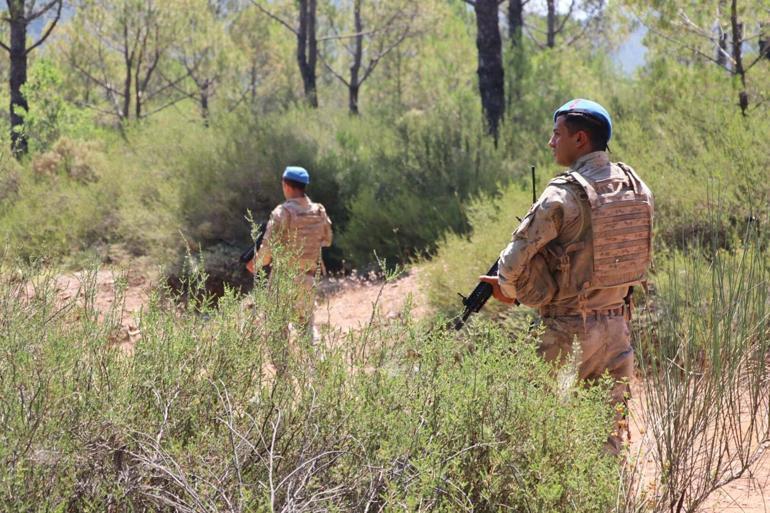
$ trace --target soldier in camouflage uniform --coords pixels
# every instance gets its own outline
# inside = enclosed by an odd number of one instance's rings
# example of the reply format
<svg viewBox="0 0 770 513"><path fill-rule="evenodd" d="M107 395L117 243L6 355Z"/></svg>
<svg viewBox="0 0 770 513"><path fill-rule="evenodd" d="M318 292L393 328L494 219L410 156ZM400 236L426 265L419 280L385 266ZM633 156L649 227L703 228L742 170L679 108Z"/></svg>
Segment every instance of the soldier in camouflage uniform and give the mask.
<svg viewBox="0 0 770 513"><path fill-rule="evenodd" d="M606 371L615 381L611 399L621 412L628 393L628 382L633 375L634 363L629 331L631 287L643 281L651 261L653 202L651 191L630 167L622 163L611 163L606 150L612 128L610 116L604 108L592 101L577 99L567 103L555 112L553 134L549 142L557 163L570 169L551 181L513 234L512 241L500 254L498 277L481 277L492 285L494 298L507 303L517 301L538 309L545 329L538 351L546 360L563 362L572 351L573 339L580 343L575 357L580 380L596 380ZM608 449L616 455L620 450L624 423L619 412L617 427L608 440Z"/></svg>
<svg viewBox="0 0 770 513"><path fill-rule="evenodd" d="M304 192L310 181L309 173L303 168L289 165L282 174L282 189L286 201L273 210L268 221L262 245L247 267L253 274L256 262L263 266L271 264L273 258L272 249L280 245L292 258L292 264L298 267L297 285L299 289L299 299L295 306L302 331L312 332L316 278L322 269L321 248L330 246L332 241L332 224L322 204L312 202Z"/></svg>

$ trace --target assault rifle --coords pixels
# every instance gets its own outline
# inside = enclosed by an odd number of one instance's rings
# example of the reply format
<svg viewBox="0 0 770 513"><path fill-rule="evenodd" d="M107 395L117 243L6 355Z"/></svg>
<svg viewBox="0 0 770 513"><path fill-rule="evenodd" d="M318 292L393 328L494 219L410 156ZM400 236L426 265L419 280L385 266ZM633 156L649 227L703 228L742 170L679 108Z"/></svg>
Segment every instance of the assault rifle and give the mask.
<svg viewBox="0 0 770 513"><path fill-rule="evenodd" d="M241 263L247 263L253 259L256 253L260 248L263 242L264 237L267 225L267 222L262 222L259 226L257 232L257 236L255 240L254 244L250 245L247 249L242 252L239 259Z"/></svg>
<svg viewBox="0 0 770 513"><path fill-rule="evenodd" d="M458 293L462 299L462 303L465 308L461 316L455 320L454 329L459 331L463 326L472 313L478 313L492 295L493 289L491 284L484 282L479 282L469 296L464 296ZM493 265L486 273L487 276L494 276L498 274L498 260Z"/></svg>
<svg viewBox="0 0 770 513"><path fill-rule="evenodd" d="M493 288L491 284L484 282L479 282L468 297L458 293L462 299L462 303L465 308L463 312L454 322L454 329L460 331L471 314L479 312L493 294ZM532 192L532 203L534 204L537 200L536 194L535 171L535 166L531 166ZM497 259L487 272L485 276L494 276L498 275L498 263Z"/></svg>

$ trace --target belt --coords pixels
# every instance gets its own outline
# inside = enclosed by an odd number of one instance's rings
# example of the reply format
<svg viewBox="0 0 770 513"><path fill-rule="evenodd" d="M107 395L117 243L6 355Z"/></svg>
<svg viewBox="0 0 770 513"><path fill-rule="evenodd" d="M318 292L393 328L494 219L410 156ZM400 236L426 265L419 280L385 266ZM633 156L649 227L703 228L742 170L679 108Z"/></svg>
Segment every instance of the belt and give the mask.
<svg viewBox="0 0 770 513"><path fill-rule="evenodd" d="M567 317L583 317L583 313L579 310L545 306L539 311L542 318ZM604 317L623 317L627 312L631 312L625 304L619 307L609 309L589 310L584 313L586 318L592 317L596 319Z"/></svg>

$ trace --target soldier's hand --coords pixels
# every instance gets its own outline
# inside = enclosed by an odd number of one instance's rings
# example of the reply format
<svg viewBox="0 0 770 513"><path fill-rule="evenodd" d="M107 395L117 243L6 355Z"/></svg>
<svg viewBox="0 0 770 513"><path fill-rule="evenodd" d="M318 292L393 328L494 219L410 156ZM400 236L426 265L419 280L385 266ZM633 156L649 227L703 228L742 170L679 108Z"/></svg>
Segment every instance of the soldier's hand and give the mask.
<svg viewBox="0 0 770 513"><path fill-rule="evenodd" d="M498 276L491 276L483 275L479 277L479 281L492 285L492 294L495 299L499 301L507 304L511 304L515 303L515 298L510 298L503 293L500 287Z"/></svg>

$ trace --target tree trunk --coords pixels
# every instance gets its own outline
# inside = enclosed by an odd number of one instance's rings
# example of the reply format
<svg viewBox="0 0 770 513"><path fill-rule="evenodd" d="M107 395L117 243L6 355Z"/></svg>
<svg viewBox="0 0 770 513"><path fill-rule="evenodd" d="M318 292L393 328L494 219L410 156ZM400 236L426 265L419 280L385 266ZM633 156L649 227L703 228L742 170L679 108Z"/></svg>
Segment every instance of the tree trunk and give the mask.
<svg viewBox="0 0 770 513"><path fill-rule="evenodd" d="M555 48L556 24L556 9L555 0L547 0L547 39L546 46L549 48Z"/></svg>
<svg viewBox="0 0 770 513"><path fill-rule="evenodd" d="M719 28L718 31L718 46L716 52L716 58L717 64L723 67L727 67L727 41L728 35Z"/></svg>
<svg viewBox="0 0 770 513"><path fill-rule="evenodd" d="M210 113L209 106L210 86L210 80L206 80L199 89L201 115L204 122L204 126L207 127L209 126L209 119Z"/></svg>
<svg viewBox="0 0 770 513"><path fill-rule="evenodd" d="M349 87L349 113L352 115L359 115L358 102L359 91L360 87L358 86L354 86L352 83Z"/></svg>
<svg viewBox="0 0 770 513"><path fill-rule="evenodd" d="M317 5L316 0L308 0L308 52L307 61L311 79L310 88L310 105L315 108L318 107L318 103L316 81L317 53L317 39L316 35L317 25Z"/></svg>
<svg viewBox="0 0 770 513"><path fill-rule="evenodd" d="M492 135L496 144L498 139L499 124L504 112L504 70L502 64L502 46L498 18L498 0L477 0L474 5L476 15L477 29L476 43L478 54L478 74L480 95L488 133Z"/></svg>
<svg viewBox="0 0 770 513"><path fill-rule="evenodd" d="M250 76L250 94L251 106L254 107L257 102L257 96L256 92L257 88L257 69L256 58L253 58L251 63Z"/></svg>
<svg viewBox="0 0 770 513"><path fill-rule="evenodd" d="M135 75L135 84L134 88L135 98L134 104L135 114L135 120L140 120L142 115L142 103L143 101L139 75L140 75L140 67L141 61L139 61Z"/></svg>
<svg viewBox="0 0 770 513"><path fill-rule="evenodd" d="M765 58L770 59L770 24L760 23L760 28L759 49L760 55L764 55Z"/></svg>
<svg viewBox="0 0 770 513"><path fill-rule="evenodd" d="M21 89L27 79L27 50L26 46L27 24L23 11L24 7L23 3L11 12L9 21L10 27L10 70L9 74L10 96L10 112L11 146L13 154L18 158L26 154L28 150L28 144L27 137L23 129L24 117L28 109L28 103ZM20 8L22 12L14 12Z"/></svg>
<svg viewBox="0 0 770 513"><path fill-rule="evenodd" d="M508 93L506 107L510 108L511 105L514 100L520 100L522 92L521 79L524 75L525 61L525 50L523 42L524 18L524 0L509 0L508 15L509 36L511 47L511 56L508 60L510 73L508 79Z"/></svg>
<svg viewBox="0 0 770 513"><path fill-rule="evenodd" d="M508 18L509 32L509 39L510 37L512 47L516 48L520 46L522 42L524 20L523 15L524 9L522 0L509 0Z"/></svg>
<svg viewBox="0 0 770 513"><path fill-rule="evenodd" d="M129 118L130 113L132 93L131 94L133 75L132 76L133 69L131 60L127 59L125 61L125 73L123 93L123 107L120 113L120 123L122 123Z"/></svg>
<svg viewBox="0 0 770 513"><path fill-rule="evenodd" d="M355 39L355 47L353 59L350 69L349 96L349 111L351 115L359 115L358 102L358 96L360 87L359 76L363 54L363 26L361 16L361 0L355 0L354 5L354 24L356 36Z"/></svg>
<svg viewBox="0 0 770 513"><path fill-rule="evenodd" d="M297 33L297 57L299 69L303 80L304 93L306 100L311 107L318 108L316 81L317 45L316 32L316 0L299 0L299 29Z"/></svg>
<svg viewBox="0 0 770 513"><path fill-rule="evenodd" d="M727 41L728 35L722 28L722 16L725 6L726 0L719 0L717 7L717 17L716 21L717 31L717 39L718 39L716 51L716 60L717 64L727 69Z"/></svg>
<svg viewBox="0 0 770 513"><path fill-rule="evenodd" d="M734 74L740 78L741 86L741 90L739 93L739 104L743 115L746 116L749 102L748 98L748 94L746 90L746 73L743 65L742 56L743 32L743 24L738 21L737 4L737 0L732 0L731 7L732 46L734 65Z"/></svg>

